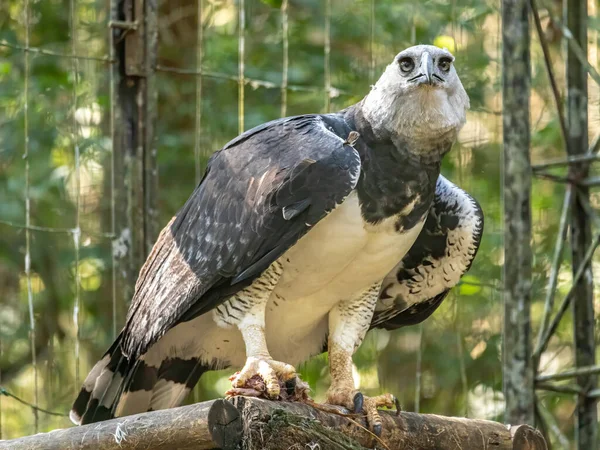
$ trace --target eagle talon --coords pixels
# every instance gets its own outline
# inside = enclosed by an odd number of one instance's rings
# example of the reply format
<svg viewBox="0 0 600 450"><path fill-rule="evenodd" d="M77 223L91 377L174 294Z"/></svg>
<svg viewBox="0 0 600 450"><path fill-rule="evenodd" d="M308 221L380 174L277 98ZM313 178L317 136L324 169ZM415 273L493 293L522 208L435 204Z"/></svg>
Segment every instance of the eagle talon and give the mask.
<svg viewBox="0 0 600 450"><path fill-rule="evenodd" d="M295 389L297 375L294 367L285 363L273 360L268 357L249 357L246 362L242 370L229 377L233 389L228 390L226 394L232 393L232 395L246 395L237 393L248 389L260 392L262 396L275 400L280 398L282 388L288 390L287 383L292 382Z"/></svg>
<svg viewBox="0 0 600 450"><path fill-rule="evenodd" d="M239 376L240 372L241 371L238 371L236 372L230 376L229 375L228 380L232 382Z"/></svg>
<svg viewBox="0 0 600 450"><path fill-rule="evenodd" d="M395 415L398 416L399 416L402 410L401 407L399 400L397 397L392 395L396 411Z"/></svg>
<svg viewBox="0 0 600 450"><path fill-rule="evenodd" d="M363 394L361 392L357 392L354 396L353 401L354 407L353 409L354 413L359 413L363 410L364 398Z"/></svg>
<svg viewBox="0 0 600 450"><path fill-rule="evenodd" d="M381 424L377 424L373 426L373 432L376 436L380 437L382 433L382 426Z"/></svg>
<svg viewBox="0 0 600 450"><path fill-rule="evenodd" d="M375 435L380 436L382 432L382 420L377 407L396 408L396 415L400 413L401 409L398 399L391 394L385 394L373 397L368 397L351 387L345 388L330 388L328 395L328 403L340 405L349 409L356 413L364 412L369 430L373 432Z"/></svg>

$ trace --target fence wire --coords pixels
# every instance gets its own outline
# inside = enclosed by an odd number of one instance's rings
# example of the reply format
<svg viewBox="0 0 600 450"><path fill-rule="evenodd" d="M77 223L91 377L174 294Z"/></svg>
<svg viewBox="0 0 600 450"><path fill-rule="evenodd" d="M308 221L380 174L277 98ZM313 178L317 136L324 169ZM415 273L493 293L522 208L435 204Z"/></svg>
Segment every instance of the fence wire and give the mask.
<svg viewBox="0 0 600 450"><path fill-rule="evenodd" d="M68 17L71 53L60 52L32 46L30 41L32 20L30 0L24 0L23 6L24 45L20 45L0 39L0 46L23 53L23 89L22 93L23 123L24 198L25 210L24 223L0 219L0 224L16 229L22 229L25 235L24 268L29 325L29 341L33 379L31 396L32 402L26 401L0 385L0 439L5 435L2 397L8 397L31 409L33 416L33 432L40 432L40 414L63 417L69 417L66 412L51 411L40 406L40 365L37 337L36 314L34 292L32 284L32 271L33 233L68 234L71 238L75 256L73 261L74 283L74 292L71 317L74 329L75 383L72 393L79 391L80 375L80 314L82 307L80 292L81 281L80 274L80 253L82 229L80 225L81 199L81 165L79 141L80 125L77 120L80 61L105 63L111 65L116 61L111 47L111 57L99 57L80 54L77 44L77 0L69 0ZM69 131L73 157L74 171L75 223L71 228L47 226L32 224L32 194L30 161L31 157L30 140L31 127L29 126L31 114L40 114L30 109L31 60L33 56L45 56L62 60L70 61L72 82ZM110 240L114 239L114 183L110 195L113 203L111 220L113 224L111 233L83 230L83 234L94 238ZM116 335L117 319L113 314L113 335ZM116 293L113 287L112 302L116 311ZM0 339L0 355L5 344ZM49 350L53 344L50 340L46 345ZM115 126L111 119L111 129ZM114 250L111 255L114 261Z"/></svg>
<svg viewBox="0 0 600 450"><path fill-rule="evenodd" d="M77 93L79 73L79 59L76 57L77 53L77 28L76 24L77 18L75 12L75 0L69 0L69 18L71 35L72 63L72 75L73 79L72 100L72 128L71 132L73 141L73 145L75 169L75 196L76 210L75 227L73 235L73 239L75 251L75 295L73 307L73 321L75 329L75 381L78 385L80 381L80 289L80 269L79 265L80 255L80 240L81 236L80 219L81 183L80 164L79 135L78 124L76 118L76 114L78 102L78 97Z"/></svg>
<svg viewBox="0 0 600 450"><path fill-rule="evenodd" d="M36 349L36 331L34 315L33 296L31 282L31 241L30 237L31 230L29 229L31 220L30 207L30 178L29 155L29 128L28 111L29 89L29 54L25 49L24 58L24 83L23 87L24 109L24 151L23 158L25 161L25 223L26 227L25 234L26 245L24 266L26 279L30 326L30 341L34 379L33 397L35 406L39 404L38 389L38 373ZM26 50L29 46L30 31L29 10L29 0L25 0L25 44ZM39 422L38 409L33 409L34 419L34 432L38 431Z"/></svg>

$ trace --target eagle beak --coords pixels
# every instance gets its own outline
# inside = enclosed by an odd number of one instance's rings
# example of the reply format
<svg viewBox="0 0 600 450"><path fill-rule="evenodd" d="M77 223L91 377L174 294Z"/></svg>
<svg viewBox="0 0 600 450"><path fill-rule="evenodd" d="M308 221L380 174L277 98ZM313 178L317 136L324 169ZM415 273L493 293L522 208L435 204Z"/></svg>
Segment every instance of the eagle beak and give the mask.
<svg viewBox="0 0 600 450"><path fill-rule="evenodd" d="M430 86L433 82L432 76L433 70L433 58L428 52L424 52L421 58L420 71L423 78L424 76L424 80L422 79L419 80L418 84L422 84L426 83Z"/></svg>

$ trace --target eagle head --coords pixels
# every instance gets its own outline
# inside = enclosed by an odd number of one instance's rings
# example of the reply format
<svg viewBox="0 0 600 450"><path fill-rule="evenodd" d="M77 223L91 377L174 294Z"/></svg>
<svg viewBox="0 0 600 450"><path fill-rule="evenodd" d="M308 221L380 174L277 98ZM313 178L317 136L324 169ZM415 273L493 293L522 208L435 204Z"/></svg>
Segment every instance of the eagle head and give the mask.
<svg viewBox="0 0 600 450"><path fill-rule="evenodd" d="M466 112L469 107L469 98L459 78L454 64L455 58L448 50L429 45L417 45L401 51L389 65L363 101L362 107L364 116L377 134L386 134L411 144L413 151L424 152L439 146L440 140L453 142L466 120Z"/></svg>

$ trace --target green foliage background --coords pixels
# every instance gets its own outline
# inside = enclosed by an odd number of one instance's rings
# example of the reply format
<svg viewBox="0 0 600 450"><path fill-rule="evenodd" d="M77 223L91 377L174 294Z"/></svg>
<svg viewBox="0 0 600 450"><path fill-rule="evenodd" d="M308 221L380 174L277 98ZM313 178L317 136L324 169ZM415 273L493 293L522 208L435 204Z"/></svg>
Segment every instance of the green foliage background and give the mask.
<svg viewBox="0 0 600 450"><path fill-rule="evenodd" d="M123 323L127 305L113 302L111 254L111 108L109 64L101 61L72 59L30 52L30 66L27 78L23 51L6 45L26 46L25 1L2 0L0 10L0 384L19 397L34 403L36 388L40 407L66 413L89 369L104 352ZM426 324L394 332L372 331L354 359L361 389L371 394L388 391L398 394L405 410L415 410L417 382L420 378L419 411L502 420L502 268L505 257L502 252L500 40L499 2L491 0L331 0L331 84L338 91L329 99L331 111L359 101L395 53L414 43L433 43L453 50L458 70L471 99L471 111L459 142L444 162L443 173L479 199L487 218L484 238L474 268ZM191 193L210 153L238 134L238 3L231 0L202 0L203 70L231 75L232 80L203 76L198 100L198 77L161 71L158 75L159 222L163 227ZM281 115L283 45L281 0L245 0L245 77L276 84L274 88L250 82L245 89L244 125L247 129ZM325 2L318 0L289 0L289 84L303 88L287 91L287 115L326 111L324 48L325 36ZM75 0L75 35L71 37L68 0L30 0L30 45L52 52L100 57L108 55L109 0ZM194 70L197 62L198 0L160 1L159 65ZM547 181L536 181L533 190L535 273L534 334L541 315L544 289L557 228L563 187ZM535 40L533 47L534 94L532 100L534 160L562 156L560 135L540 53ZM80 155L79 216L82 231L79 241L79 287L75 281L76 256L73 233L32 231L30 243L37 378L32 361L27 281L24 272L26 242L24 229L8 225L25 223L25 126L27 133L32 225L73 230L77 219L76 144ZM0 396L0 438L10 438L70 425L67 418L40 414L37 428L32 410L11 398ZM572 329L567 317L543 358L542 367L550 371L570 366ZM565 395L542 394L542 405L555 416L557 429L568 439L572 438L574 399ZM329 382L325 355L304 364L300 371L321 401ZM218 397L226 390L228 370L205 375L189 400L194 401ZM563 60L559 40L553 40L552 50L557 72L562 77ZM593 128L598 126L597 89L590 104ZM559 291L565 294L570 276L567 267L561 272ZM79 337L74 326L75 296L80 302ZM553 24L545 19L546 33L553 32Z"/></svg>

